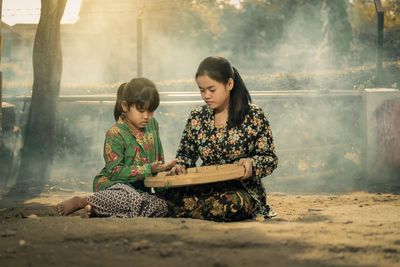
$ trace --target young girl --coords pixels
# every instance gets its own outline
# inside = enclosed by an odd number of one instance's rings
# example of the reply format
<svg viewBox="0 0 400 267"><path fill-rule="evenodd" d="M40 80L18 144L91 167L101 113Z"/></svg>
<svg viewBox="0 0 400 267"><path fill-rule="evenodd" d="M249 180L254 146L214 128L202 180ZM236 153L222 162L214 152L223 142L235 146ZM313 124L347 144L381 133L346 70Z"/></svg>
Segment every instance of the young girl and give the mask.
<svg viewBox="0 0 400 267"><path fill-rule="evenodd" d="M172 168L170 174L179 174L184 172L185 168L194 167L200 156L203 165L214 165L230 163L237 163L245 167L245 174L242 180L237 180L189 187L181 189L171 189L164 193L175 215L179 217L188 217L218 221L234 221L247 219L255 217L270 217L269 208L266 204L266 193L261 181L262 178L272 173L278 164L270 125L262 109L251 103L251 97L237 70L231 65L229 61L221 57L208 57L200 63L195 78L202 98L207 104L192 110L187 121L176 157L179 163Z"/></svg>
<svg viewBox="0 0 400 267"><path fill-rule="evenodd" d="M66 216L80 209L86 210L83 214L87 216L114 217L121 217L126 218L139 216L150 217L165 216L168 211L165 201L152 194L149 189L144 186L144 179L157 173L169 169L175 165L176 161L172 161L164 164L163 151L158 130L158 124L153 115L159 104L159 95L153 82L145 78L137 78L123 84L118 88L117 99L114 110L116 124L107 131L105 139L104 150L105 168L94 178L93 187L95 193L87 197L76 196L57 205L58 214Z"/></svg>

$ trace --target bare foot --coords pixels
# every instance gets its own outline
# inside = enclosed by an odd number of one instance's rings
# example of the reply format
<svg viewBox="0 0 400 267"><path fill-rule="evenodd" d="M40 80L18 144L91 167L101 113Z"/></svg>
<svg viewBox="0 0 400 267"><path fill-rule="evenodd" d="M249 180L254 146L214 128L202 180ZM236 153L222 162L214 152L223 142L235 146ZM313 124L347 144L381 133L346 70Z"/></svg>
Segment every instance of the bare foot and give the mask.
<svg viewBox="0 0 400 267"><path fill-rule="evenodd" d="M92 217L92 206L89 204L87 204L83 209L81 213L81 218L88 218Z"/></svg>
<svg viewBox="0 0 400 267"><path fill-rule="evenodd" d="M57 212L60 214L58 215L66 216L78 210L83 208L87 205L87 201L86 197L83 197L75 196L58 204L57 205Z"/></svg>

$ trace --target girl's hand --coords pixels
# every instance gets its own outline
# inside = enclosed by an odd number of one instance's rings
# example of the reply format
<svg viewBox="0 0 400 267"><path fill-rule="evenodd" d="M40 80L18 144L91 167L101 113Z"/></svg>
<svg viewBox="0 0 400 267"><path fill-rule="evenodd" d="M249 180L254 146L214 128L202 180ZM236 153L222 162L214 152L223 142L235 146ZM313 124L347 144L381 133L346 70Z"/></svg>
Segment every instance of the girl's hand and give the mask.
<svg viewBox="0 0 400 267"><path fill-rule="evenodd" d="M252 171L253 165L253 159L251 158L242 158L241 160L240 158L238 165L243 166L244 166L245 170L245 173L244 176L240 179L243 180L247 179L251 177L253 173Z"/></svg>
<svg viewBox="0 0 400 267"><path fill-rule="evenodd" d="M167 173L167 176L172 176L186 173L186 169L183 165L177 164Z"/></svg>
<svg viewBox="0 0 400 267"><path fill-rule="evenodd" d="M151 169L152 173L156 173L168 170L170 169L176 164L177 160L175 159L166 163L158 162L154 162Z"/></svg>

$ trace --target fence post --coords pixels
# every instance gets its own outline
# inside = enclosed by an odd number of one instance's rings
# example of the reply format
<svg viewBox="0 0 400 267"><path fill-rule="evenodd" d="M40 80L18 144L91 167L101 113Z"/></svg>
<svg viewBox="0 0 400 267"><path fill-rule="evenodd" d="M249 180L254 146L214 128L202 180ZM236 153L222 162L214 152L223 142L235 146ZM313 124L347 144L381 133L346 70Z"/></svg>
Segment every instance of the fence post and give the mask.
<svg viewBox="0 0 400 267"><path fill-rule="evenodd" d="M137 77L142 77L143 75L143 49L142 45L143 41L142 30L142 23L143 11L143 7L140 7L140 9L138 13L136 22L137 30Z"/></svg>
<svg viewBox="0 0 400 267"><path fill-rule="evenodd" d="M384 29L384 11L380 0L374 0L375 7L377 16L377 41L376 62L376 81L378 86L381 86L383 81L382 73L383 65L383 51Z"/></svg>

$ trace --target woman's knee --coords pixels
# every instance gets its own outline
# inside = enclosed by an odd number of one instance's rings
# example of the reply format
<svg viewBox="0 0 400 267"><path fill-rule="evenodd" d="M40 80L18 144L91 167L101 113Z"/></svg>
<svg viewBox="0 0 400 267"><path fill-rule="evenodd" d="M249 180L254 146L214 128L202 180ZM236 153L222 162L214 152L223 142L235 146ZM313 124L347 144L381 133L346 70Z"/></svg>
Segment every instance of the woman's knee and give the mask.
<svg viewBox="0 0 400 267"><path fill-rule="evenodd" d="M217 196L212 203L211 207L210 212L213 216L219 217L223 220L229 221L238 220L242 220L247 219L251 217L253 208L254 206L254 202L251 198L246 192L234 191L228 191L230 192L225 192Z"/></svg>

